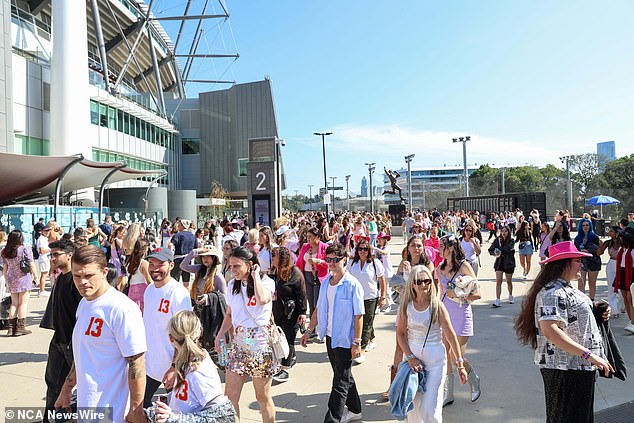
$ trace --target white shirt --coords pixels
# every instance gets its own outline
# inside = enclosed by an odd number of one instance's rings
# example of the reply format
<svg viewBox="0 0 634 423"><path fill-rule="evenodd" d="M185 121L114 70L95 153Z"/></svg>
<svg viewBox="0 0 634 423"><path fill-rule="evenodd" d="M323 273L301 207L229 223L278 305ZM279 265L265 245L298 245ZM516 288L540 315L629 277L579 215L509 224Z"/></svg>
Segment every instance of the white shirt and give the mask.
<svg viewBox="0 0 634 423"><path fill-rule="evenodd" d="M334 302L337 287L341 284L341 279L337 284L333 286L328 282L327 294L328 308L329 311L328 316L326 332L326 335L332 337L333 318Z"/></svg>
<svg viewBox="0 0 634 423"><path fill-rule="evenodd" d="M477 254L476 254L474 245L471 242L463 240L461 240L461 246L464 252L466 260L470 262L474 262L477 258ZM473 238L473 242L478 242L477 239Z"/></svg>
<svg viewBox="0 0 634 423"><path fill-rule="evenodd" d="M222 403L228 400L223 394L220 378L216 367L207 352L205 350L205 358L194 371L187 373L183 382L179 388L172 391L169 403L171 409L176 412L186 413L194 413L203 410L208 403L216 398L215 403Z"/></svg>
<svg viewBox="0 0 634 423"><path fill-rule="evenodd" d="M169 340L167 327L169 319L180 310L193 310L188 290L171 277L169 282L160 288L156 287L154 283L147 286L144 295L144 307L143 318L148 348L146 359L146 372L148 376L157 381L161 381L166 371L170 368L174 354L174 349Z"/></svg>
<svg viewBox="0 0 634 423"><path fill-rule="evenodd" d="M79 407L113 407L114 422L123 422L128 409L129 390L128 379L128 364L124 357L130 357L147 351L141 313L139 307L125 295L113 288L109 288L102 296L91 301L82 298L76 313L77 320L73 331L72 344L76 370L77 384L77 403Z"/></svg>
<svg viewBox="0 0 634 423"><path fill-rule="evenodd" d="M263 273L267 273L270 271L271 265L271 258L270 251L266 248L262 248L257 255L260 268Z"/></svg>
<svg viewBox="0 0 634 423"><path fill-rule="evenodd" d="M234 327L241 326L250 328L268 325L271 319L272 307L272 300L265 304L258 304L255 296L247 297L247 288L245 284L241 284L241 290L240 294L234 295L233 290L234 283L242 283L233 279L228 285L226 298L227 304L231 309L232 323ZM264 274L260 280L265 290L270 291L272 297L275 291L275 282ZM247 306L252 318L245 312Z"/></svg>
<svg viewBox="0 0 634 423"><path fill-rule="evenodd" d="M379 297L379 290L378 277L384 276L385 273L383 265L378 259L374 259L374 265L371 263L363 263L363 268L361 261L354 263L350 259L347 265L347 270L356 278L357 278L363 288L364 294L364 300L375 299ZM375 266L376 268L376 275L375 272Z"/></svg>
<svg viewBox="0 0 634 423"><path fill-rule="evenodd" d="M38 260L41 263L45 263L50 262L50 251L45 253L41 253L42 249L49 249L49 244L48 239L45 235L40 235L37 240L36 243L36 247L38 251L39 255Z"/></svg>

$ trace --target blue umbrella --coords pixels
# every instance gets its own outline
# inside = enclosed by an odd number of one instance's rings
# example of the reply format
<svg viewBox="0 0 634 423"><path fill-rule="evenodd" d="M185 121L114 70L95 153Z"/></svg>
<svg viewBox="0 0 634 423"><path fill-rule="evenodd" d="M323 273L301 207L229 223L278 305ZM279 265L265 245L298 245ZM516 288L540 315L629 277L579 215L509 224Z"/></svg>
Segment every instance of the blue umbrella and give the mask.
<svg viewBox="0 0 634 423"><path fill-rule="evenodd" d="M612 197L604 195L598 195L593 197L592 197L586 201L586 205L591 205L598 206L616 204L620 204L620 201Z"/></svg>
<svg viewBox="0 0 634 423"><path fill-rule="evenodd" d="M598 195L593 197L592 197L586 201L587 206L588 205L599 206L601 207L601 218L603 218L603 211L602 209L603 205L620 204L620 201L612 197L604 195Z"/></svg>

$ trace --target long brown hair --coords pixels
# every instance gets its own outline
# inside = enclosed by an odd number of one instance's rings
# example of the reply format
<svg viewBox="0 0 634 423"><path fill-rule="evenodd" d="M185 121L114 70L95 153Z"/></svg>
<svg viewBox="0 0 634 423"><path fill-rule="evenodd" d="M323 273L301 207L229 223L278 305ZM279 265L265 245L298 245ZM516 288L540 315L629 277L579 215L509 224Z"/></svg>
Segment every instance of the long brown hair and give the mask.
<svg viewBox="0 0 634 423"><path fill-rule="evenodd" d="M206 266L201 263L200 267L196 275L194 286L198 286L199 281L204 280L204 286L203 284L202 294L207 294L213 291L215 278L217 271L217 269L220 263L218 257L214 255L211 255L212 259L210 266ZM196 300L198 293L197 289L190 289L190 297Z"/></svg>
<svg viewBox="0 0 634 423"><path fill-rule="evenodd" d="M465 259L465 255L462 249L461 244L456 237L452 234L453 235L447 235L440 238L440 242L443 244L444 248L451 250L451 265L449 270L452 272L457 272L460 267ZM441 270L445 269L449 263L448 263L446 259L439 266Z"/></svg>
<svg viewBox="0 0 634 423"><path fill-rule="evenodd" d="M134 245L134 248L131 254L127 259L126 268L127 272L130 277L136 273L140 265L142 259L144 258L147 251L147 242L143 239L139 238Z"/></svg>
<svg viewBox="0 0 634 423"><path fill-rule="evenodd" d="M24 238L22 232L19 230L14 230L9 233L6 245L2 251L2 257L9 259L17 257L17 252L19 247L23 245Z"/></svg>
<svg viewBox="0 0 634 423"><path fill-rule="evenodd" d="M253 265L257 264L260 265L256 254L252 251L247 248L242 246L238 246L233 249L230 257L234 257L244 261L245 263ZM250 297L254 295L254 283L253 278L250 272L248 272L247 279L247 296ZM235 280L234 278L234 282L232 292L233 295L237 295L241 294L241 281Z"/></svg>
<svg viewBox="0 0 634 423"><path fill-rule="evenodd" d="M514 327L519 341L526 345L530 345L533 349L537 349L537 329L535 326L535 311L536 297L546 284L556 279L561 278L564 273L571 263L572 259L563 259L545 264L537 276L522 303L521 310L514 324Z"/></svg>

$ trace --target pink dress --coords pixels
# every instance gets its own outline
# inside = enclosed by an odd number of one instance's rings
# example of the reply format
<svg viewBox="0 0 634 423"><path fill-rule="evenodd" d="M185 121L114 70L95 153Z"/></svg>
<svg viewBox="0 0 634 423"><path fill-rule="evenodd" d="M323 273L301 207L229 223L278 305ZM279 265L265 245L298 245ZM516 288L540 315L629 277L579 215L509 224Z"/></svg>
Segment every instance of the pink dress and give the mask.
<svg viewBox="0 0 634 423"><path fill-rule="evenodd" d="M29 291L33 288L33 279L31 273L23 273L20 269L19 263L23 254L28 258L30 262L33 262L33 254L31 249L20 246L18 249L17 254L15 258L3 258L3 263L7 270L7 285L9 293L14 294Z"/></svg>

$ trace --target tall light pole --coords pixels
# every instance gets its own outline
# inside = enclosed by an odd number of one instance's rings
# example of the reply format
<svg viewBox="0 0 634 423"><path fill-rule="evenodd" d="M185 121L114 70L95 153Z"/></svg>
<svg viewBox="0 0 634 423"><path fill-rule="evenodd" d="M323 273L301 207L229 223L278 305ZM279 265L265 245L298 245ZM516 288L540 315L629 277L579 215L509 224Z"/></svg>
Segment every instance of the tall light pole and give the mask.
<svg viewBox="0 0 634 423"><path fill-rule="evenodd" d="M506 168L502 166L501 171L501 193L504 194L505 194L505 172Z"/></svg>
<svg viewBox="0 0 634 423"><path fill-rule="evenodd" d="M312 212L312 187L315 185L311 184L310 184L308 185L309 189L309 208Z"/></svg>
<svg viewBox="0 0 634 423"><path fill-rule="evenodd" d="M282 139L275 137L275 155L276 177L277 192L276 195L276 208L275 213L276 217L282 216L282 193L280 157L281 157L281 147L286 145L285 139Z"/></svg>
<svg viewBox="0 0 634 423"><path fill-rule="evenodd" d="M463 143L463 166L464 170L465 190L464 194L466 198L467 197L469 196L469 189L468 176L467 165L466 146L466 142L471 140L470 139L470 135L465 137L459 137L458 139L454 138L451 140L455 143L459 142Z"/></svg>
<svg viewBox="0 0 634 423"><path fill-rule="evenodd" d="M337 179L336 175L335 177L330 177L330 178L332 181L332 187L331 185L332 193L332 212L335 213L335 208L336 210L335 203L335 180Z"/></svg>
<svg viewBox="0 0 634 423"><path fill-rule="evenodd" d="M314 135L319 136L321 136L322 140L323 161L324 177L324 183L325 195L328 195L326 164L325 140L325 136L328 136L334 134L331 132L323 132L325 133L314 132ZM327 216L328 214L328 205L324 202L326 214ZM326 198L325 196L324 199Z"/></svg>
<svg viewBox="0 0 634 423"><path fill-rule="evenodd" d="M346 188L347 210L350 211L350 205L349 186L349 180L351 176L352 175L346 175L345 178L346 184Z"/></svg>
<svg viewBox="0 0 634 423"><path fill-rule="evenodd" d="M567 208L572 218L573 214L573 210L572 191L572 185L570 175L570 168L569 164L570 160L573 156L564 156L560 157L561 163L565 163L566 167L567 195Z"/></svg>
<svg viewBox="0 0 634 423"><path fill-rule="evenodd" d="M371 162L373 163L366 163L364 164L368 166L370 189L370 212L372 213L374 212L373 195L373 191L372 174L374 173L375 167L374 168L375 162Z"/></svg>
<svg viewBox="0 0 634 423"><path fill-rule="evenodd" d="M407 164L408 176L407 176L408 198L408 210L411 211L413 206L412 195L412 188L411 167L411 162L412 160L415 156L415 154L411 154L404 157Z"/></svg>

